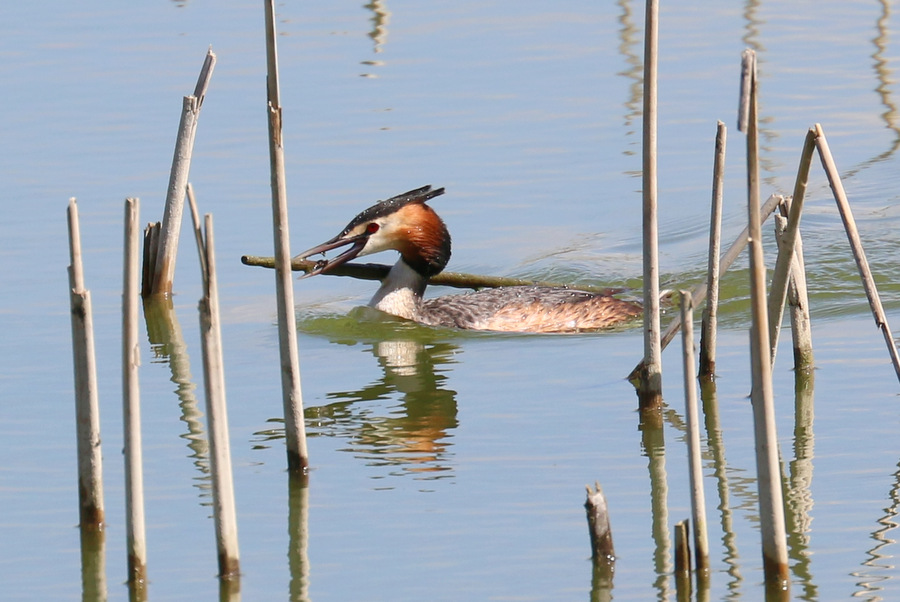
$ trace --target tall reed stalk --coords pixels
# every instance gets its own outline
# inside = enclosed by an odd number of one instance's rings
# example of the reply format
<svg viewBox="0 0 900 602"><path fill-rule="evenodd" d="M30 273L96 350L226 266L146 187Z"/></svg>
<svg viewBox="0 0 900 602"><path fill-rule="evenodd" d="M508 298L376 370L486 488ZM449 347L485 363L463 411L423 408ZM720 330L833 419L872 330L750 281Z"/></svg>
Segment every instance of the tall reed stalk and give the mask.
<svg viewBox="0 0 900 602"><path fill-rule="evenodd" d="M276 292L283 401L288 461L288 470L292 472L305 471L309 463L305 430L297 338L297 327L294 309L294 295L292 278L289 228L282 128L282 111L278 79L277 51L274 12L274 0L265 0L268 120L275 256Z"/></svg>

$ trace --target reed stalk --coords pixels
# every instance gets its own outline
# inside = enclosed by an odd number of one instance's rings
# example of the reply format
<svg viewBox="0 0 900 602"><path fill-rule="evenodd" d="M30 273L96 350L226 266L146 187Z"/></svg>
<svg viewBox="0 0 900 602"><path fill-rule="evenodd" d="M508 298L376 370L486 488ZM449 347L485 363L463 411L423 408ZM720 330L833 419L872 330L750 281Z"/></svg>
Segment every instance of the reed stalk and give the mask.
<svg viewBox="0 0 900 602"><path fill-rule="evenodd" d="M764 571L768 591L787 594L789 586L783 500L781 485L775 422L771 356L769 342L768 314L766 304L766 277L759 215L758 96L755 52L746 49L743 54L742 73L749 73L750 83L749 88L747 132L748 208L750 264L751 322L750 342L752 378L751 398L753 409L759 503Z"/></svg>
<svg viewBox="0 0 900 602"><path fill-rule="evenodd" d="M724 189L724 178L727 132L724 122L718 121L714 161L707 277L708 294L702 316L699 364L699 377L703 380L713 380L715 373L717 322L717 315L719 295L720 259L722 212Z"/></svg>
<svg viewBox="0 0 900 602"><path fill-rule="evenodd" d="M144 590L147 576L142 456L142 444L139 379L140 353L139 337L140 261L141 233L139 223L139 199L127 198L125 206L125 220L123 298L122 304L123 320L122 357L125 478L126 523L129 585L136 590Z"/></svg>
<svg viewBox="0 0 900 602"><path fill-rule="evenodd" d="M85 288L77 201L73 197L69 202L67 215L68 221L70 256L69 277L75 388L77 448L78 456L79 514L81 529L101 531L104 527L104 514L99 409L95 349L90 291Z"/></svg>
<svg viewBox="0 0 900 602"><path fill-rule="evenodd" d="M309 463L305 430L297 338L297 327L294 309L294 295L291 271L291 259L282 127L282 109L280 102L274 10L274 0L265 0L265 13L267 62L267 80L268 122L274 238L274 255L276 278L276 290L283 401L288 461L288 470L292 472L306 472Z"/></svg>
<svg viewBox="0 0 900 602"><path fill-rule="evenodd" d="M643 86L642 189L643 223L643 300L644 360L640 371L635 378L642 422L662 410L662 375L660 326L658 235L657 203L658 195L657 172L657 136L658 106L657 97L659 0L646 0ZM657 416L651 423L661 426L661 419Z"/></svg>
<svg viewBox="0 0 900 602"><path fill-rule="evenodd" d="M811 128L807 133L801 156L792 197L789 206L787 225L784 232L784 236L778 252L768 302L769 333L771 358L774 366L777 346L789 281L791 277L796 240L799 235L799 228L811 161L815 148L815 132Z"/></svg>
<svg viewBox="0 0 900 602"><path fill-rule="evenodd" d="M699 416L697 393L697 385L694 379L695 370L694 355L693 318L693 303L690 291L681 291L680 313L683 326L682 331L683 366L686 411L689 471L695 557L695 570L698 575L707 575L709 571L709 549L708 542L705 499L703 485L702 457L700 431L701 427Z"/></svg>
<svg viewBox="0 0 900 602"><path fill-rule="evenodd" d="M811 370L814 364L810 321L808 296L802 247L802 236L797 232L787 294L787 303L790 308L794 369L797 373ZM782 216L776 216L775 220L776 232L776 239L779 245L784 245L783 235L786 228L788 219Z"/></svg>
<svg viewBox="0 0 900 602"><path fill-rule="evenodd" d="M186 190L187 197L191 214L193 230L198 253L202 279L204 282L208 278L208 274L206 262L206 256L204 249L202 226L200 220L198 208L192 185L188 182Z"/></svg>
<svg viewBox="0 0 900 602"><path fill-rule="evenodd" d="M586 486L587 498L584 504L587 516L592 552L592 558L595 563L615 563L615 553L607 503L601 487L596 481L593 491L590 486Z"/></svg>
<svg viewBox="0 0 900 602"><path fill-rule="evenodd" d="M211 469L214 516L218 555L219 575L224 578L238 578L240 571L236 517L228 425L220 319L218 299L212 215L206 214L205 219L205 251L208 276L204 284L204 295L199 304L207 420L209 432L210 465Z"/></svg>
<svg viewBox="0 0 900 602"><path fill-rule="evenodd" d="M690 558L689 525L689 521L686 519L675 524L675 548L674 552L675 574L677 600L691 601L691 584L690 573L691 569Z"/></svg>
<svg viewBox="0 0 900 602"><path fill-rule="evenodd" d="M167 193L166 201L155 265L148 294L171 294L172 290L179 239L183 213L185 193L188 180L193 149L199 115L216 61L216 54L209 48L193 94L184 97L181 117L175 147Z"/></svg>
<svg viewBox="0 0 900 602"><path fill-rule="evenodd" d="M858 230L838 171L823 130L820 124L816 124L816 145L836 201L872 312L877 326L882 333L893 365L899 380L900 378L900 357L877 291L875 283L864 252Z"/></svg>

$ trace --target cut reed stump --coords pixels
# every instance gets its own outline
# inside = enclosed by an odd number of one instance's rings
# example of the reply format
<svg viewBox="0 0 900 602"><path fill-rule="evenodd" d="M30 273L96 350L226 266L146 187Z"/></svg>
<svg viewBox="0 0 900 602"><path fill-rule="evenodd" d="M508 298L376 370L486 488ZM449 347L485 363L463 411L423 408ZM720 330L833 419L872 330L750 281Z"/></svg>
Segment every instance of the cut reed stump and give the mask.
<svg viewBox="0 0 900 602"><path fill-rule="evenodd" d="M699 378L703 381L713 380L715 373L717 318L719 290L721 233L727 129L723 122L719 121L717 125L713 178L707 276L708 295L702 317L699 363Z"/></svg>
<svg viewBox="0 0 900 602"><path fill-rule="evenodd" d="M592 553L592 559L596 562L613 563L615 559L615 553L607 503L601 487L596 481L593 491L590 486L586 486L587 498L584 504L587 516Z"/></svg>
<svg viewBox="0 0 900 602"><path fill-rule="evenodd" d="M674 556L677 599L688 601L691 599L691 583L690 574L691 570L690 555L689 528L689 521L686 519L675 524L675 552Z"/></svg>

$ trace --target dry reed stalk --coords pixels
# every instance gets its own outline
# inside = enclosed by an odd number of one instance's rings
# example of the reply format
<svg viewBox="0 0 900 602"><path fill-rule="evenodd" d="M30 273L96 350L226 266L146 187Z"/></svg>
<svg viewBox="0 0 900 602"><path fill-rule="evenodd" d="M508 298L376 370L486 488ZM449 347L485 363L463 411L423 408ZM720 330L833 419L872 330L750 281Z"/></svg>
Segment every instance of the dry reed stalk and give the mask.
<svg viewBox="0 0 900 602"><path fill-rule="evenodd" d="M722 210L724 189L724 177L727 129L723 122L718 121L714 161L707 276L708 297L702 316L702 320L699 361L699 377L703 380L710 380L714 378L715 370L717 323L717 315L719 292L720 259Z"/></svg>
<svg viewBox="0 0 900 602"><path fill-rule="evenodd" d="M811 161L815 148L815 132L809 129L802 151L789 211L787 225L784 232L783 244L779 246L768 302L769 333L771 358L774 365L778 340L787 293L788 284L792 273L793 259L795 251L795 242L799 234L799 228Z"/></svg>
<svg viewBox="0 0 900 602"><path fill-rule="evenodd" d="M127 198L125 206L126 213L125 220L123 295L122 307L123 317L122 359L125 478L126 526L129 585L137 589L144 589L147 577L144 502L142 460L142 445L139 380L140 350L139 340L140 256L141 233L139 225L139 199Z"/></svg>
<svg viewBox="0 0 900 602"><path fill-rule="evenodd" d="M642 186L643 226L643 299L644 359L635 379L642 421L661 411L662 403L662 378L660 326L657 202L658 196L657 173L657 117L658 33L659 5L658 0L646 0L643 88ZM661 426L661 417L657 416L652 422Z"/></svg>
<svg viewBox="0 0 900 602"><path fill-rule="evenodd" d="M204 295L199 304L207 420L209 432L210 465L211 469L214 516L220 578L238 578L240 571L236 517L228 426L223 357L215 264L213 226L212 215L206 214L205 219L205 252L208 271L204 287Z"/></svg>
<svg viewBox="0 0 900 602"><path fill-rule="evenodd" d="M816 124L816 145L834 195L863 284L877 327L881 330L898 379L900 379L900 357L884 312L876 286L864 252L859 234L839 173L835 164L826 138L820 124Z"/></svg>
<svg viewBox="0 0 900 602"><path fill-rule="evenodd" d="M593 562L598 563L615 563L615 553L610 523L608 506L601 487L596 481L593 491L590 486L586 486L587 498L584 506L586 511L590 537Z"/></svg>
<svg viewBox="0 0 900 602"><path fill-rule="evenodd" d="M701 429L697 397L697 386L694 379L695 367L694 360L693 303L690 291L680 291L681 298L680 309L682 324L683 365L686 412L689 470L691 496L692 518L694 526L695 570L698 575L707 574L709 570L709 549L708 542L705 499L703 485L702 458L700 434Z"/></svg>
<svg viewBox="0 0 900 602"><path fill-rule="evenodd" d="M766 277L759 215L758 100L755 52L745 49L743 56L742 73L749 73L750 83L749 87L747 135L748 201L749 245L750 255L751 326L750 341L752 377L751 397L753 409L756 458L763 560L767 588L773 591L787 592L789 585L784 515L775 423L774 400L766 295Z"/></svg>
<svg viewBox="0 0 900 602"><path fill-rule="evenodd" d="M75 387L80 525L83 530L103 530L105 518L104 513L99 408L92 312L90 291L85 289L77 202L73 197L69 202L67 215L68 221L70 256L69 277Z"/></svg>
<svg viewBox="0 0 900 602"><path fill-rule="evenodd" d="M183 98L182 114L175 146L159 243L149 294L172 294L172 289L180 231L183 213L185 193L188 180L198 118L216 61L216 54L209 48L193 94Z"/></svg>
<svg viewBox="0 0 900 602"><path fill-rule="evenodd" d="M206 262L206 256L204 250L202 227L200 220L199 213L192 185L188 182L186 190L187 197L189 204L192 219L192 223L200 264L202 280L206 281L208 274Z"/></svg>
<svg viewBox="0 0 900 602"><path fill-rule="evenodd" d="M787 302L790 309L794 365L794 369L797 373L810 370L814 364L807 288L803 255L801 234L797 232L795 243L789 283L787 291ZM788 218L781 216L775 216L776 238L779 245L784 245L782 236L787 226Z"/></svg>
<svg viewBox="0 0 900 602"><path fill-rule="evenodd" d="M309 463L305 430L297 338L296 316L294 312L294 295L292 278L289 228L282 128L282 109L280 102L274 10L274 0L267 0L265 4L268 120L274 236L274 251L276 278L276 289L283 402L288 460L288 470L292 472L305 471Z"/></svg>

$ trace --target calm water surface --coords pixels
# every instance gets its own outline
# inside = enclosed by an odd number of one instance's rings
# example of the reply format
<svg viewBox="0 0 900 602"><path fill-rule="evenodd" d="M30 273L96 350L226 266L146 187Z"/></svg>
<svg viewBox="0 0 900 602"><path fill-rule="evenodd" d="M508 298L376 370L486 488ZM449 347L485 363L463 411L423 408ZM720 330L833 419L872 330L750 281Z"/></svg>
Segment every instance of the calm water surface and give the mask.
<svg viewBox="0 0 900 602"><path fill-rule="evenodd" d="M203 212L214 213L243 578L244 600L590 599L593 592L583 505L585 483L600 481L609 500L617 553L614 600L674 599L670 527L690 514L678 344L665 352L666 423L658 437L638 431L634 390L623 380L643 353L640 328L592 336L507 336L449 332L375 321L352 310L373 292L372 283L322 277L296 285L302 368L312 470L308 490L291 489L286 479L272 273L240 265L241 254L271 254L261 3L155 1L122 8L95 2L5 3L0 10L0 131L4 140L0 234L0 391L1 581L5 599L63 600L83 597L77 515L73 397L66 274L65 206L70 196L79 198L87 283L93 294L100 387L107 514L106 574L110 599L126 599L119 347L123 198L140 196L144 221L160 219L182 96L190 92L210 43L219 59L200 120L191 178ZM293 247L305 248L330 237L370 202L427 183L448 187L434 204L454 234L453 270L640 288L640 109L643 3L624 2L285 4L277 6ZM790 191L806 128L822 122L845 183L889 317L900 329L900 283L896 85L898 25L886 2L669 3L662 6L660 84L660 235L664 287L688 287L703 279L714 133L718 118L730 126L724 229L730 243L745 223L743 136L734 129L740 51L752 46L760 57L764 194ZM900 485L898 383L867 308L825 178L815 163L803 225L813 310L816 365L814 400L795 408L789 344L781 347L775 373L778 427L789 510L792 598L890 600L900 596L896 527ZM150 599L212 599L218 592L206 449L196 301L200 295L196 256L186 235L181 248L171 337L144 341L141 372ZM724 280L717 413L707 413L705 479L713 572L709 600L758 600L763 598L748 371L746 274L739 268Z"/></svg>

